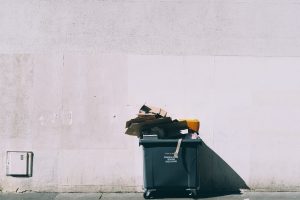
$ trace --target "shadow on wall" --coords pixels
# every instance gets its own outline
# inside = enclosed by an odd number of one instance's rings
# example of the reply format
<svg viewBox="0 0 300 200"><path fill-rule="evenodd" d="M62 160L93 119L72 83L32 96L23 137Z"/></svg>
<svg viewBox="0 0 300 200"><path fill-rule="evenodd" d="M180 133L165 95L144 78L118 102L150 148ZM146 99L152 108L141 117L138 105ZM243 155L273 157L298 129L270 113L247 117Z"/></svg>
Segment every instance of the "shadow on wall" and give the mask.
<svg viewBox="0 0 300 200"><path fill-rule="evenodd" d="M200 186L201 190L204 195L218 195L235 194L239 194L241 189L249 189L245 182L226 162L211 149L203 142L200 146L200 150L199 154L200 158Z"/></svg>

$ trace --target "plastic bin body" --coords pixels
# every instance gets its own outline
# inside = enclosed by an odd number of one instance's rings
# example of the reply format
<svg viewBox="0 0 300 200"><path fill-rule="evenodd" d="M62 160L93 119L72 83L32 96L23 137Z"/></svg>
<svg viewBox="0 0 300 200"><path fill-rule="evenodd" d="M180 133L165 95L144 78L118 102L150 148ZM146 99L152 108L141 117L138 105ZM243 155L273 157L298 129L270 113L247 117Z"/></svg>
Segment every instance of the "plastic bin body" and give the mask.
<svg viewBox="0 0 300 200"><path fill-rule="evenodd" d="M200 190L199 162L199 146L201 143L200 139L191 140L193 139L184 139L181 144L179 153L178 158L174 158L174 152L175 152L178 140L176 139L141 139L139 144L143 146L144 154L144 186L145 190L166 190L181 189Z"/></svg>

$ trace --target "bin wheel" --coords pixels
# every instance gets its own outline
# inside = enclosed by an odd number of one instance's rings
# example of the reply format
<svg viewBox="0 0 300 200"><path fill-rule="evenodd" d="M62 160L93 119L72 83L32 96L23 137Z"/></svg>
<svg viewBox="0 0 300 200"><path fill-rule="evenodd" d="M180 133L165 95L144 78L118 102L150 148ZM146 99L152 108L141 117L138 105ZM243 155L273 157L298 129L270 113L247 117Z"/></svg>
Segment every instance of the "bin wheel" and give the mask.
<svg viewBox="0 0 300 200"><path fill-rule="evenodd" d="M143 195L144 198L147 199L153 199L153 192L149 190L146 190Z"/></svg>
<svg viewBox="0 0 300 200"><path fill-rule="evenodd" d="M192 199L196 199L198 196L198 191L194 189L193 189L189 191L189 197L194 198Z"/></svg>

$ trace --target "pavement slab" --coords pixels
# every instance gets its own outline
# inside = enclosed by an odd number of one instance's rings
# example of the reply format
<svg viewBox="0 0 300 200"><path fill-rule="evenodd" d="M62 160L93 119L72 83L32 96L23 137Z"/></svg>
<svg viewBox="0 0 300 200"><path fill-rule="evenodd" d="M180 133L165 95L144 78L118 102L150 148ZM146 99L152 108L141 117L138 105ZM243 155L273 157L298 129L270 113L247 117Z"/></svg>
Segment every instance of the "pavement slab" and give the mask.
<svg viewBox="0 0 300 200"><path fill-rule="evenodd" d="M59 193L55 198L54 200L97 200L101 199L102 195L102 193Z"/></svg>
<svg viewBox="0 0 300 200"><path fill-rule="evenodd" d="M54 200L58 193L0 193L0 200Z"/></svg>
<svg viewBox="0 0 300 200"><path fill-rule="evenodd" d="M122 200L143 200L143 193L32 193L0 193L0 200ZM242 194L222 195L219 196L217 195L202 196L197 199L204 200L300 200L300 192L246 192ZM190 200L191 198L182 197L178 198L161 197L160 199L169 200Z"/></svg>

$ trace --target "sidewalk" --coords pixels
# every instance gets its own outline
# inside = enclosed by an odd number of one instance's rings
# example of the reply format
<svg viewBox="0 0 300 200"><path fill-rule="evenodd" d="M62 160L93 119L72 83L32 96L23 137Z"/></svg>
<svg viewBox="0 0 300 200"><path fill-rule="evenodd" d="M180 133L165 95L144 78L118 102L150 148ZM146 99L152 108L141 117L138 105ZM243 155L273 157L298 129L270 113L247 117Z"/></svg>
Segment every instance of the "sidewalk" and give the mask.
<svg viewBox="0 0 300 200"><path fill-rule="evenodd" d="M105 200L120 200L118 199L127 200L140 200L144 199L142 193L0 193L0 200L100 200L98 199ZM213 200L300 200L300 192L247 192L247 193L235 195L229 195L213 197L202 197L198 199ZM170 199L177 200L181 200L185 199L188 200L191 198L164 198L165 200Z"/></svg>

